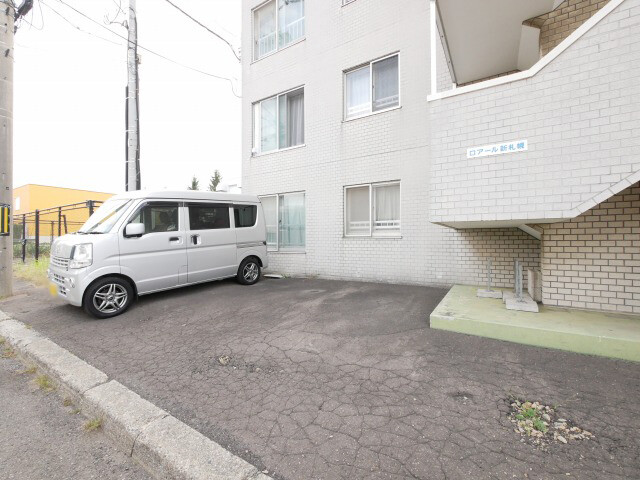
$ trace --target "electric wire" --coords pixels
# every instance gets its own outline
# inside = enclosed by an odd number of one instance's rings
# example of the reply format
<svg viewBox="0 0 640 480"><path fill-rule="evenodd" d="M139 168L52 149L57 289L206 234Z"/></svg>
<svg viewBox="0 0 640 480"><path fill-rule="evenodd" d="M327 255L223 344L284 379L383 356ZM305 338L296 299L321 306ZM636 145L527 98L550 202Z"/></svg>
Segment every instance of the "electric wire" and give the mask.
<svg viewBox="0 0 640 480"><path fill-rule="evenodd" d="M136 47L164 60L184 68L210 77L229 82L233 95L239 98L243 98L236 93L232 79L227 77L210 73L181 63L143 46L139 42L135 42ZM129 43L129 39L110 29L101 23L95 20L81 11L70 5L63 0L56 0L88 20Z"/></svg>
<svg viewBox="0 0 640 480"><path fill-rule="evenodd" d="M184 15L203 28L221 40L228 45L236 59L240 62L241 60L240 56L236 52L232 44L220 35L205 25L185 11L170 0L164 0Z"/></svg>
<svg viewBox="0 0 640 480"><path fill-rule="evenodd" d="M38 3L41 3L62 19L71 26L81 32L94 37L118 46L123 46L123 44L116 42L101 36L93 33L87 30L85 30L78 26L73 23L63 15L51 6L41 1Z"/></svg>

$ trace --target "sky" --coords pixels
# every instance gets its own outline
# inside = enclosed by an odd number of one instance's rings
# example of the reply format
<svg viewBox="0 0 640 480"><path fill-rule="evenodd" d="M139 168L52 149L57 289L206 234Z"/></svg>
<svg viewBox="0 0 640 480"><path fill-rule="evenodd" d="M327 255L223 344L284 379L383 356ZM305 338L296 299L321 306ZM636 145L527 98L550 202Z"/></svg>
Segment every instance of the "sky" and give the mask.
<svg viewBox="0 0 640 480"><path fill-rule="evenodd" d="M19 26L15 39L14 104L14 187L30 183L117 193L125 188L125 125L126 41L102 28L109 19L125 20L125 16L119 12L119 0L63 0L99 23L93 23L57 0L36 0L32 11ZM186 69L139 49L140 101L141 176L143 189L186 189L194 175L200 180L200 189L205 189L215 169L221 170L223 184L239 184L241 172L241 100L233 94L230 83ZM236 94L241 94L240 65L227 45L180 13L164 0L137 0L139 45L194 68L216 75L232 78ZM237 0L171 0L177 5L239 48L241 2ZM126 38L127 30L118 23L107 27ZM127 12L128 0L122 0L122 9Z"/></svg>

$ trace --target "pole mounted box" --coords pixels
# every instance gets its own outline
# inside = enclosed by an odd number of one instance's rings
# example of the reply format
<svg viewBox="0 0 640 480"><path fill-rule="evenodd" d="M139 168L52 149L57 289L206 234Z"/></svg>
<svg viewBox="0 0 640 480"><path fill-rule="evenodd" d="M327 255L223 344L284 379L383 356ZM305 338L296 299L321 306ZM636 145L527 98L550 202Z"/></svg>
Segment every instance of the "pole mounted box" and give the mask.
<svg viewBox="0 0 640 480"><path fill-rule="evenodd" d="M11 215L10 211L11 209L10 205L4 204L0 204L0 236L8 236L10 233L10 229Z"/></svg>

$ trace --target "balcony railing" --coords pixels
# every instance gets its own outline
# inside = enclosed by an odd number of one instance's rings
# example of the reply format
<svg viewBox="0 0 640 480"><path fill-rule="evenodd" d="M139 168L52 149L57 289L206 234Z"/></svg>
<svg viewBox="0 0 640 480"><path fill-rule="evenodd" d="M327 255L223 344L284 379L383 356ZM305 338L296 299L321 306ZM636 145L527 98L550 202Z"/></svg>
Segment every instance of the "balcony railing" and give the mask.
<svg viewBox="0 0 640 480"><path fill-rule="evenodd" d="M301 18L294 21L285 25L284 29L280 33L279 40L281 48L301 38L305 35L305 17L301 17Z"/></svg>
<svg viewBox="0 0 640 480"><path fill-rule="evenodd" d="M305 36L305 17L302 17L285 25L280 31L279 35L274 31L259 37L256 43L256 59L261 58L301 38Z"/></svg>
<svg viewBox="0 0 640 480"><path fill-rule="evenodd" d="M260 58L270 53L276 49L276 34L277 33L273 32L269 34L259 38L257 44L258 42L257 54L257 58Z"/></svg>

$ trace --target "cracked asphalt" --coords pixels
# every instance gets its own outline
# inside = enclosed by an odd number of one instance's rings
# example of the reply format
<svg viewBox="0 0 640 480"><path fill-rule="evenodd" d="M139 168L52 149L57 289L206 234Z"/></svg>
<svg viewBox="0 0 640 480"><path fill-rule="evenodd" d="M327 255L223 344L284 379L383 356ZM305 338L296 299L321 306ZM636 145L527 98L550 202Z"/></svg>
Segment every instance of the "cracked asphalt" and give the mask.
<svg viewBox="0 0 640 480"><path fill-rule="evenodd" d="M434 288L308 279L263 280L253 287L243 287L230 280L144 297L124 315L108 320L93 320L81 310L50 298L44 289L29 290L25 296L1 302L0 308L36 329L149 400L278 479L567 479L640 479L640 364L549 350L429 329L429 314L447 291ZM559 406L561 415L593 433L595 440L553 446L545 453L521 441L508 418L508 394Z"/></svg>

